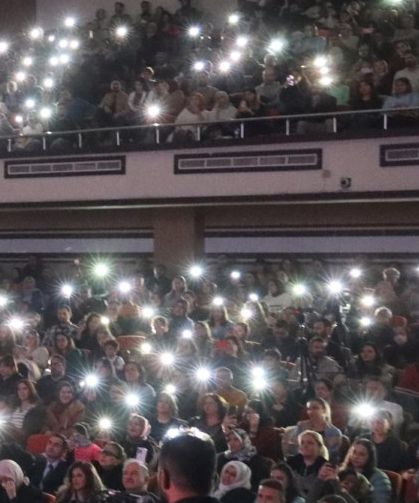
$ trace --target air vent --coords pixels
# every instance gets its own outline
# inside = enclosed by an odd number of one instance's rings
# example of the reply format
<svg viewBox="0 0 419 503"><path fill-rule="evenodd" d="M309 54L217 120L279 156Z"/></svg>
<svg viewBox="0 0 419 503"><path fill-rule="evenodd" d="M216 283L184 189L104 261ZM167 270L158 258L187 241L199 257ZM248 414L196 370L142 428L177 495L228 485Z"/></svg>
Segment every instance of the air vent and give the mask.
<svg viewBox="0 0 419 503"><path fill-rule="evenodd" d="M105 158L97 157L91 158L69 158L45 159L10 161L5 161L5 178L20 178L43 177L70 176L100 175L117 174L125 174L125 156L115 156Z"/></svg>
<svg viewBox="0 0 419 503"><path fill-rule="evenodd" d="M384 145L380 146L380 166L383 167L412 166L419 165L419 143L413 144L406 144Z"/></svg>
<svg viewBox="0 0 419 503"><path fill-rule="evenodd" d="M282 171L305 170L316 170L322 168L322 149L303 149L301 150L292 150L255 152L251 151L247 153L237 152L207 154L175 155L175 163L174 170L175 174L211 173L244 172Z"/></svg>

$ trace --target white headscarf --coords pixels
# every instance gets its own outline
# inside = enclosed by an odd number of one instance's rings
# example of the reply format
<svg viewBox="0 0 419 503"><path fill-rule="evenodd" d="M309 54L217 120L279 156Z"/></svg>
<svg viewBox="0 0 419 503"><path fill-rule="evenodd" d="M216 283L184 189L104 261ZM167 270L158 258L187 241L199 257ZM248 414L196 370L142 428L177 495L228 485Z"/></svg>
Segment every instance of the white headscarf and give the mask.
<svg viewBox="0 0 419 503"><path fill-rule="evenodd" d="M228 485L224 485L221 481L217 489L214 493L214 498L220 499L226 493L232 490L238 488L251 489L251 470L247 465L240 461L230 461L223 467L220 476L221 480L224 472L228 467L233 467L236 471L236 475L235 479L232 483Z"/></svg>
<svg viewBox="0 0 419 503"><path fill-rule="evenodd" d="M6 459L0 461L0 477L5 478L11 479L15 482L16 488L18 488L23 485L28 485L29 481L27 477L25 477L23 472L19 465L15 462L11 460Z"/></svg>

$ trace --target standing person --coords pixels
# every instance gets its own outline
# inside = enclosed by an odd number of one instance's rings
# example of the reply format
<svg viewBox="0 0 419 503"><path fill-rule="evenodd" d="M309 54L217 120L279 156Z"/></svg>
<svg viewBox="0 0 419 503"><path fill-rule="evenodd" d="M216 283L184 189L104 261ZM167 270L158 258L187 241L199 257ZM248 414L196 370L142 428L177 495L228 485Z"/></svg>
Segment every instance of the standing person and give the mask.
<svg viewBox="0 0 419 503"><path fill-rule="evenodd" d="M192 503L216 503L217 500L209 496L215 471L215 448L209 438L202 438L188 434L178 436L165 442L161 450L158 477L159 487L167 503L187 502Z"/></svg>

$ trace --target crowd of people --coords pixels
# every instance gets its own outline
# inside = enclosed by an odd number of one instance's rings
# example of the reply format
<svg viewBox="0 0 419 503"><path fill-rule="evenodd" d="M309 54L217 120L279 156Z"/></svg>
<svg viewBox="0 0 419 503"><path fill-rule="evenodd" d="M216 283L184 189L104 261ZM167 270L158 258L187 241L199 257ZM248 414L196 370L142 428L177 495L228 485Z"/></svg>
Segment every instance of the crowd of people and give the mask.
<svg viewBox="0 0 419 503"><path fill-rule="evenodd" d="M368 263L365 258L338 268L316 259L302 263L290 259L268 262L260 258L251 264L235 264L223 255L213 261L182 268L170 276L164 265L140 261L129 268L112 257L104 260L76 259L62 272L36 257L29 257L25 265L3 274L0 286L0 502L22 503L55 494L58 503L101 501L125 502L140 496L148 503L153 503L166 496L159 468L165 443L183 435L208 435L216 455L210 493L223 503L314 503L318 502L381 503L417 501L416 479L419 466L419 271L410 265Z"/></svg>
<svg viewBox="0 0 419 503"><path fill-rule="evenodd" d="M146 0L139 3L139 12L127 12L122 2L116 2L113 14L99 8L93 21L83 24L70 17L57 21L57 28L43 31L42 27L34 27L10 40L0 40L1 97L0 136L10 136L17 132L35 137L14 140L14 150L39 150L42 145L36 135L46 131L57 132L92 128L163 124L180 124L161 128L160 141L208 140L238 137L243 132L232 119L265 118L245 124L245 136L285 133L285 123L267 117L355 110L364 111L395 110L388 115L388 127L409 127L417 124L417 111L400 109L417 107L419 103L419 70L417 54L419 36L417 2L413 0L298 0L293 2L270 0L239 0L237 9L230 13L223 24L213 24L209 13L204 14L194 7L192 0L181 0L178 11L170 12ZM287 130L292 133L316 133L333 131L331 118L317 117L291 121ZM337 126L339 130L379 127L382 123L380 112L340 117ZM136 144L153 142L155 138L149 129L124 134L119 141ZM78 146L76 137L57 135L49 140L48 147L60 149ZM112 136L91 134L85 144L92 146L113 143Z"/></svg>

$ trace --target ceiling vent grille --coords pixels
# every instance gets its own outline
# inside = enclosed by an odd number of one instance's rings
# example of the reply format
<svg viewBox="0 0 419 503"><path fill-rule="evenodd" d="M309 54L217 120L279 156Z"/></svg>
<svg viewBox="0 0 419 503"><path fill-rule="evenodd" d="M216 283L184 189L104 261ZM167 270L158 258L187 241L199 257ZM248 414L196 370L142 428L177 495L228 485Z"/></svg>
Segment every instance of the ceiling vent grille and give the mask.
<svg viewBox="0 0 419 503"><path fill-rule="evenodd" d="M31 159L7 161L5 163L5 178L22 178L43 177L101 175L116 174L125 174L125 164L126 166L125 156L115 156L104 158L99 157L81 158L71 158L43 159L29 160Z"/></svg>
<svg viewBox="0 0 419 503"><path fill-rule="evenodd" d="M241 152L235 152L208 154L189 154L175 155L175 161L174 170L175 174L216 173L250 172L308 170L317 170L322 168L322 149L302 149L300 150L281 150L258 152L252 151L247 153Z"/></svg>

